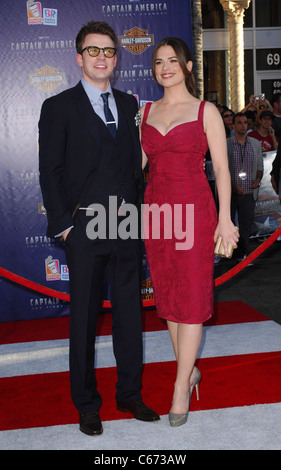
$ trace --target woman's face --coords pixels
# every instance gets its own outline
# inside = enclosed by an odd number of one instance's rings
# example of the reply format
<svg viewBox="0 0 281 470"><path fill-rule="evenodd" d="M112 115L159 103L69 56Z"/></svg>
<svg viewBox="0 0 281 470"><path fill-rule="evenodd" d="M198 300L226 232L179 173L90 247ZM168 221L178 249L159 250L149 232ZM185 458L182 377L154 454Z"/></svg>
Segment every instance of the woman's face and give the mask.
<svg viewBox="0 0 281 470"><path fill-rule="evenodd" d="M230 126L232 126L233 118L233 113L230 111L225 111L225 113L223 115L223 120L225 124L225 125Z"/></svg>
<svg viewBox="0 0 281 470"><path fill-rule="evenodd" d="M182 82L185 83L185 76L182 69L174 50L170 45L166 45L159 48L157 52L154 64L154 69L157 82L161 85L165 87L169 87L177 85ZM192 67L192 63L191 61L187 63L187 68L191 71Z"/></svg>

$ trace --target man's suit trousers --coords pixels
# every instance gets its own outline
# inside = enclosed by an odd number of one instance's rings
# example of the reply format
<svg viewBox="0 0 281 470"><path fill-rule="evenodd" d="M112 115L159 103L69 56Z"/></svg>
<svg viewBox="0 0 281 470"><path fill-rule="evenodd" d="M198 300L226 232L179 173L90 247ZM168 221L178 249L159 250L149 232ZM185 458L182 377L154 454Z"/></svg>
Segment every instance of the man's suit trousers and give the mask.
<svg viewBox="0 0 281 470"><path fill-rule="evenodd" d="M80 413L98 410L102 402L101 396L98 390L94 370L96 365L95 358L95 341L97 320L100 313L104 283L104 278L108 281L110 288L110 298L112 306L112 323L113 350L116 359L118 380L116 386L116 400L121 401L135 400L141 398L142 346L141 303L141 259L140 240L123 240L119 238L115 240L92 240L87 237L86 226L90 219L85 211L79 210L75 218L75 226L69 234L66 240L66 254L70 277L70 308L71 312L70 329L70 369L71 391L73 402Z"/></svg>

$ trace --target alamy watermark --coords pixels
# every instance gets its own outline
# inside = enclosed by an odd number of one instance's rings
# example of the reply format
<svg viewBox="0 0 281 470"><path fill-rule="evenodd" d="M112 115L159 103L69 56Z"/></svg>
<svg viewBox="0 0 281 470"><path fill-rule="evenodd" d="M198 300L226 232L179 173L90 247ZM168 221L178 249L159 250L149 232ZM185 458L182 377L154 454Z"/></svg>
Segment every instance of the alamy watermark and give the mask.
<svg viewBox="0 0 281 470"><path fill-rule="evenodd" d="M151 204L142 204L140 212L134 204L124 203L118 209L117 196L109 196L108 212L102 204L93 204L89 205L86 211L86 215L92 217L88 223L86 228L86 232L89 239L117 239L118 237L124 240L130 238L135 239L139 238L139 228L142 239L160 239L160 237L166 239L171 239L175 238L175 250L188 250L192 248L194 243L194 204L170 204L166 203L159 205L155 203Z"/></svg>

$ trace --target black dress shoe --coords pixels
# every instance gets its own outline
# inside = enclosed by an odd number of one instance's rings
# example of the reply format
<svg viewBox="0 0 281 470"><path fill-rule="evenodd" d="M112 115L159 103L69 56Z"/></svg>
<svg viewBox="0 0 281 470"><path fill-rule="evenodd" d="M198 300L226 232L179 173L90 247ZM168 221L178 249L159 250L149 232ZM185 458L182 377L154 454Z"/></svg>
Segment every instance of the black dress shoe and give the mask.
<svg viewBox="0 0 281 470"><path fill-rule="evenodd" d="M95 435L99 435L102 434L103 430L102 424L100 419L99 412L97 411L92 411L94 412L89 412L82 414L79 415L79 422L80 424L79 429L84 433L91 436Z"/></svg>
<svg viewBox="0 0 281 470"><path fill-rule="evenodd" d="M156 421L160 419L159 415L151 409L144 404L142 400L133 400L135 401L122 402L118 401L117 404L117 410L123 412L127 412L132 413L135 418L136 419L149 422L152 421Z"/></svg>

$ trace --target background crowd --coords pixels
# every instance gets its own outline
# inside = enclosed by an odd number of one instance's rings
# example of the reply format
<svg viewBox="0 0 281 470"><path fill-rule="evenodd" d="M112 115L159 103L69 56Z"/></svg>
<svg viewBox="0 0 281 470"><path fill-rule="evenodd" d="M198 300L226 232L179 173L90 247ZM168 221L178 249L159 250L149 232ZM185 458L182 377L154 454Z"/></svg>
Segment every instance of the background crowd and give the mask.
<svg viewBox="0 0 281 470"><path fill-rule="evenodd" d="M271 183L274 190L280 196L281 178L280 174L281 162L281 149L279 144L281 132L281 94L275 94L271 101L267 100L265 94L260 95L251 95L248 103L241 112L235 113L225 105L217 105L223 119L227 140L228 154L232 185L232 195L231 199L232 219L239 225L240 237L238 248L234 253L235 260L239 262L247 256L248 252L251 229L257 197L263 173L263 153L277 151L271 170ZM215 256L215 263L219 262L220 258Z"/></svg>
<svg viewBox="0 0 281 470"><path fill-rule="evenodd" d="M262 150L267 151L276 150L280 138L281 128L281 94L275 94L270 102L266 98L264 94L259 95L251 95L248 103L241 112L245 113L248 121L248 134L253 132L252 136L262 142L267 141L266 145L262 145ZM233 122L234 112L225 105L219 105L217 106L222 116L226 132L226 136L230 137L234 135Z"/></svg>

